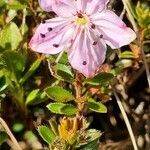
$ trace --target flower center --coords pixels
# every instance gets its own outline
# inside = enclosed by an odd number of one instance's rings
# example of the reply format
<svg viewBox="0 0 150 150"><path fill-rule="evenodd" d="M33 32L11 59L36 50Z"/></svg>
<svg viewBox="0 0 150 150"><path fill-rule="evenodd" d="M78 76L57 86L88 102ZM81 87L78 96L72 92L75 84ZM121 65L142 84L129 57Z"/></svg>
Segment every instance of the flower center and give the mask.
<svg viewBox="0 0 150 150"><path fill-rule="evenodd" d="M78 14L78 15L75 22L76 22L76 24L83 26L87 24L88 22L87 17L82 15L83 14Z"/></svg>

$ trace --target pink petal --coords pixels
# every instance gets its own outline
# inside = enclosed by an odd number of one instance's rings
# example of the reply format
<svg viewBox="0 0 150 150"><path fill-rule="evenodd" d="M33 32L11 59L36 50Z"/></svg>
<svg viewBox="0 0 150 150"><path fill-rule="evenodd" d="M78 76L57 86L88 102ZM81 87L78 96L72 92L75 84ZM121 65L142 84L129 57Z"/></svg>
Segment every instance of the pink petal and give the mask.
<svg viewBox="0 0 150 150"><path fill-rule="evenodd" d="M54 2L54 0L39 0L39 4L40 6L43 10L48 12L52 11L52 6Z"/></svg>
<svg viewBox="0 0 150 150"><path fill-rule="evenodd" d="M62 3L63 1L63 3L68 5L71 6L75 7L75 1L73 0L61 0Z"/></svg>
<svg viewBox="0 0 150 150"><path fill-rule="evenodd" d="M106 8L106 6L109 1L110 0L88 0L86 8L86 13L89 14L93 14L97 12L97 11L101 11Z"/></svg>
<svg viewBox="0 0 150 150"><path fill-rule="evenodd" d="M38 52L48 54L54 54L58 53L64 49L64 47L68 45L72 36L74 30L72 26L71 25L67 25L66 21L61 19L62 18L55 18L53 19L47 20L46 23L41 23L37 29L29 44L30 48L35 51Z"/></svg>
<svg viewBox="0 0 150 150"><path fill-rule="evenodd" d="M76 9L74 4L72 0L72 4L70 0L70 3L66 0L63 2L61 2L52 6L53 11L60 17L68 17L66 18L71 17L75 14L76 14Z"/></svg>
<svg viewBox="0 0 150 150"><path fill-rule="evenodd" d="M89 0L76 0L75 3L76 3L76 7L79 13L81 10L83 13Z"/></svg>
<svg viewBox="0 0 150 150"><path fill-rule="evenodd" d="M71 49L68 53L69 57L69 61L74 69L78 70L80 72L85 76L89 78L94 76L99 68L99 67L103 62L105 58L106 49L106 45L101 41L99 40L96 45L93 45L93 42L95 41L90 40L90 39L86 31L83 30L78 33L78 36L76 40Z"/></svg>
<svg viewBox="0 0 150 150"><path fill-rule="evenodd" d="M98 13L91 19L93 19L93 23L97 26L99 34L104 36L103 37L103 38L108 45L112 47L110 48L117 48L121 47L130 43L134 40L135 40L136 36L135 32L130 28L128 28L122 20L113 12L108 10L105 10L100 13Z"/></svg>

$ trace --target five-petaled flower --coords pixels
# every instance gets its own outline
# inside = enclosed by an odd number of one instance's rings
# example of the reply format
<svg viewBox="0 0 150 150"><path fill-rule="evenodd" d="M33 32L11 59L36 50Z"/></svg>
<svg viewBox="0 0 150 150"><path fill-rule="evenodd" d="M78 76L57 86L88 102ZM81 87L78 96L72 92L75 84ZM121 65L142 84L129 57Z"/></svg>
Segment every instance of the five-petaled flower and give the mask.
<svg viewBox="0 0 150 150"><path fill-rule="evenodd" d="M45 22L40 24L31 40L29 46L30 44L31 49L37 52L48 54L57 54L65 49L68 54L69 61L73 68L77 70L87 77L93 77L97 72L100 66L105 60L106 50L107 49L106 44L110 46L113 49L119 48L122 46L127 45L135 39L136 35L134 31L126 26L124 22L113 12L107 9L106 7L109 0L48 0L50 1L44 0L40 0L40 4L43 9L47 11L53 10L59 16L45 21Z"/></svg>

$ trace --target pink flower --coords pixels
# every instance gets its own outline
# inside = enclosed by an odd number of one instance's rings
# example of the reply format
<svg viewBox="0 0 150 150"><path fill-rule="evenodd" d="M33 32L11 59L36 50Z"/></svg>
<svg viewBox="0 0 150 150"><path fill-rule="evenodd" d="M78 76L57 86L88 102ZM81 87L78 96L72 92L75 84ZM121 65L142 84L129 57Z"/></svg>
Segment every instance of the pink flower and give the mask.
<svg viewBox="0 0 150 150"><path fill-rule="evenodd" d="M63 0L65 3L62 8L60 5L55 4L54 8L56 13L58 17L48 20L40 24L31 40L29 46L30 44L31 49L37 52L48 54L56 54L64 50L68 53L69 61L73 68L77 70L87 77L93 77L97 72L100 66L105 60L106 50L107 49L106 44L113 48L113 49L118 48L122 46L127 45L135 39L136 35L133 30L127 27L123 21L111 11L106 9L106 6L109 0ZM44 2L44 0L40 2Z"/></svg>

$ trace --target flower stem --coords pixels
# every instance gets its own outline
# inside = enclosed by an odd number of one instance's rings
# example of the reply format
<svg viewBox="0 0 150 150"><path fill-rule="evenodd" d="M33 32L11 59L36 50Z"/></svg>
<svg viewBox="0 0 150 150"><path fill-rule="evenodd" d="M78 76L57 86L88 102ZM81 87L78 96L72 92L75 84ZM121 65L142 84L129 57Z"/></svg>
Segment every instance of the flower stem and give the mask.
<svg viewBox="0 0 150 150"><path fill-rule="evenodd" d="M124 108L120 99L117 93L116 92L114 87L112 87L114 95L117 101L117 103L122 114L124 120L127 128L132 142L134 149L134 150L138 150L138 148L134 134L130 123Z"/></svg>
<svg viewBox="0 0 150 150"><path fill-rule="evenodd" d="M14 136L10 130L8 126L4 120L0 117L0 124L2 125L6 132L8 134L12 141L17 150L22 150L22 149Z"/></svg>

